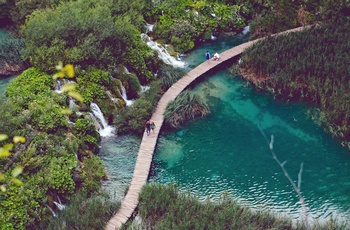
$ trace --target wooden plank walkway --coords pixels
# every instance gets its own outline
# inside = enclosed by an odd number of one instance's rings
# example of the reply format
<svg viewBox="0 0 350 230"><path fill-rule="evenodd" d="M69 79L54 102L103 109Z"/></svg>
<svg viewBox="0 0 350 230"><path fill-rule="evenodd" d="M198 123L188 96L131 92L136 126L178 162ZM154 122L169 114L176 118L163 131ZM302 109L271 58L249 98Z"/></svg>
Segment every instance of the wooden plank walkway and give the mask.
<svg viewBox="0 0 350 230"><path fill-rule="evenodd" d="M131 216L138 204L138 196L144 184L146 184L148 178L154 151L157 141L164 119L164 114L167 104L172 101L192 82L202 75L213 69L215 67L239 55L248 47L259 40L259 39L239 45L220 54L220 61L214 61L212 60L204 62L189 72L168 89L159 101L155 111L150 119L155 122L157 129L155 129L155 133L148 136L144 133L139 150L130 186L118 212L113 216L107 224L105 230L115 230L120 228ZM283 32L276 35L297 31L306 27L301 27ZM205 58L204 53L203 55L203 61Z"/></svg>

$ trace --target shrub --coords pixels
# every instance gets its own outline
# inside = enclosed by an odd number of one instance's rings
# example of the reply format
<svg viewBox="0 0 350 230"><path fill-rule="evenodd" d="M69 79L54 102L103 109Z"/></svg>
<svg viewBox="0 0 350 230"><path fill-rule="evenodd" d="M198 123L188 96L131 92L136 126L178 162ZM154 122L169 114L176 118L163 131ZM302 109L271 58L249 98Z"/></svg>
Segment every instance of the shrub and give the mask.
<svg viewBox="0 0 350 230"><path fill-rule="evenodd" d="M30 102L36 99L41 96L42 97L51 97L51 90L53 86L53 82L52 77L34 68L30 68L26 70L15 79L11 83L6 89L6 94L9 98L16 99L20 106L27 108Z"/></svg>
<svg viewBox="0 0 350 230"><path fill-rule="evenodd" d="M101 159L94 155L92 155L88 158L84 158L82 163L82 167L78 169L79 175L82 182L81 186L81 190L87 193L87 194L91 194L96 192L99 190L100 186L100 182L103 178L104 180L106 176L104 169L104 164L103 166Z"/></svg>

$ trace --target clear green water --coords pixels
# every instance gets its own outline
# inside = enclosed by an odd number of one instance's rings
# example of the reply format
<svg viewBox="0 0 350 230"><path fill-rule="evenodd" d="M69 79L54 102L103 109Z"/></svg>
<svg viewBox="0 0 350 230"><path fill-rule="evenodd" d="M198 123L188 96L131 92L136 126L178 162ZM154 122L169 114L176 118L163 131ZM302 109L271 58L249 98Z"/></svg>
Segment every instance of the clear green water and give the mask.
<svg viewBox="0 0 350 230"><path fill-rule="evenodd" d="M134 168L139 148L142 138L130 135L126 136L119 136L103 138L101 142L101 147L99 152L99 156L105 164L107 173L108 179L102 183L104 189L108 191L112 198L118 200L122 200L127 189L131 181Z"/></svg>
<svg viewBox="0 0 350 230"><path fill-rule="evenodd" d="M5 90L13 79L16 77L14 76L1 76L0 74L0 95L4 95L5 94ZM6 40L11 39L11 38L8 33L4 29L0 29L0 43L4 40Z"/></svg>
<svg viewBox="0 0 350 230"><path fill-rule="evenodd" d="M294 219L301 219L304 215L297 196L280 168L273 159L267 143L260 129L270 138L271 134L275 136L274 149L280 161L287 161L285 166L293 180L297 182L300 163L304 163L301 188L308 210L308 218L322 222L331 216L340 220L350 220L350 152L341 146L339 142L323 132L323 128L317 126L306 115L307 107L301 104L282 101L275 101L271 95L258 93L243 81L230 75L225 69L207 78L195 87L194 91L204 97L212 111L210 117L189 122L182 129L171 132L162 131L158 144L149 181L156 181L162 183L174 182L180 184L182 188L195 194L201 199L209 198L217 199L226 191L241 202L253 208L271 210L282 215L286 215ZM206 49L220 50L215 47L201 47L185 59L190 62L189 66L195 65L204 60L204 53Z"/></svg>
<svg viewBox="0 0 350 230"><path fill-rule="evenodd" d="M8 76L4 77L0 75L0 95L5 95L5 91L7 87L8 87L12 80L14 80L16 76Z"/></svg>

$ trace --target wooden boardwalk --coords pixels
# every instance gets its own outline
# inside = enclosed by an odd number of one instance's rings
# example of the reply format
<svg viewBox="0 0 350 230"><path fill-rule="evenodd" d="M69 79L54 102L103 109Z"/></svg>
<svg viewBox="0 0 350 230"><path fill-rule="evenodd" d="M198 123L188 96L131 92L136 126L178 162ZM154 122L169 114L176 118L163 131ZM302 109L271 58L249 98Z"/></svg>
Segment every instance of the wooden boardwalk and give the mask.
<svg viewBox="0 0 350 230"><path fill-rule="evenodd" d="M120 208L117 213L113 216L107 224L105 230L115 230L120 228L130 218L138 204L138 196L144 184L146 184L148 178L154 151L157 141L164 119L164 114L167 104L172 101L192 82L215 67L241 54L245 48L246 48L259 40L255 40L240 45L230 49L220 54L220 61L214 61L212 60L204 62L189 72L168 89L159 101L157 106L151 118L151 120L155 122L156 126L155 133L148 136L144 133L139 150L135 166L131 183L127 193L123 200ZM305 27L300 27L295 29L289 30L275 35L277 35L284 33L292 32L303 29ZM205 57L203 53L203 61Z"/></svg>

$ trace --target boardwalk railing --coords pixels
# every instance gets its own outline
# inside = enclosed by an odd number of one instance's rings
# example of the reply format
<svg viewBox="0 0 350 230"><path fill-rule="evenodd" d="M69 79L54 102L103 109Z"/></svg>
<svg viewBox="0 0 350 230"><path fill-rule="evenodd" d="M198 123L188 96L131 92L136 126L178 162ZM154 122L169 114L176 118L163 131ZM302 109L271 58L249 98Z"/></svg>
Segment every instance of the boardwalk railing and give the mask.
<svg viewBox="0 0 350 230"><path fill-rule="evenodd" d="M142 187L147 181L153 157L154 150L157 142L158 136L164 120L164 114L167 104L172 101L191 83L199 77L211 70L215 67L239 55L249 46L258 41L257 39L240 45L230 49L220 54L220 59L217 61L210 60L203 63L193 69L180 79L168 89L159 101L155 111L150 119L157 125L157 129L155 129L155 133L148 136L144 133L139 150L130 186L118 212L110 219L105 229L108 230L112 230L119 229L131 216L138 204L138 197ZM301 27L286 31L279 34L297 31L302 29L305 27Z"/></svg>

